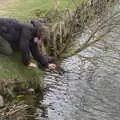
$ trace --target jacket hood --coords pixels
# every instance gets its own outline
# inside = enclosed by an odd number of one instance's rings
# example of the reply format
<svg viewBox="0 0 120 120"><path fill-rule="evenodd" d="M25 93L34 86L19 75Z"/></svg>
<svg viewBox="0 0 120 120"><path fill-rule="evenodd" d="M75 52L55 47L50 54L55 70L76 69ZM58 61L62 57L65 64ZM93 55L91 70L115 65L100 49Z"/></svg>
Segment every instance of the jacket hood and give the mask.
<svg viewBox="0 0 120 120"><path fill-rule="evenodd" d="M42 23L38 20L32 20L31 22L33 25L35 29L36 33L38 33L42 31Z"/></svg>

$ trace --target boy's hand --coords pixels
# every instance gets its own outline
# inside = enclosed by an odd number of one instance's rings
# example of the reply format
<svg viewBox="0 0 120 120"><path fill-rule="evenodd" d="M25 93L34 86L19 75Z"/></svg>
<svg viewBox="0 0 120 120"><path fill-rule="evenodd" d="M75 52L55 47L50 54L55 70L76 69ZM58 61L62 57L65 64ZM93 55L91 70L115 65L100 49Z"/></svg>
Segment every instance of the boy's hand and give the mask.
<svg viewBox="0 0 120 120"><path fill-rule="evenodd" d="M50 70L55 70L57 68L56 64L52 63L50 63L49 62L48 67Z"/></svg>
<svg viewBox="0 0 120 120"><path fill-rule="evenodd" d="M28 67L29 66L30 67L37 68L37 65L34 63L29 63Z"/></svg>

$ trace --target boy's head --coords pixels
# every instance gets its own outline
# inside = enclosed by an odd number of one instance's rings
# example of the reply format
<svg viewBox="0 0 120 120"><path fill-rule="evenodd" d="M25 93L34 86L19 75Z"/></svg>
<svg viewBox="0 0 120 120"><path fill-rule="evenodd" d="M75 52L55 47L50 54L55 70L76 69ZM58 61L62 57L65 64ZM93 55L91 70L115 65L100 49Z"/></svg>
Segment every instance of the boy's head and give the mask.
<svg viewBox="0 0 120 120"><path fill-rule="evenodd" d="M49 28L45 25L46 24L38 20L32 20L31 23L33 24L36 31L36 38L38 38L34 41L40 44L42 44L42 43L46 46L50 38L50 33Z"/></svg>

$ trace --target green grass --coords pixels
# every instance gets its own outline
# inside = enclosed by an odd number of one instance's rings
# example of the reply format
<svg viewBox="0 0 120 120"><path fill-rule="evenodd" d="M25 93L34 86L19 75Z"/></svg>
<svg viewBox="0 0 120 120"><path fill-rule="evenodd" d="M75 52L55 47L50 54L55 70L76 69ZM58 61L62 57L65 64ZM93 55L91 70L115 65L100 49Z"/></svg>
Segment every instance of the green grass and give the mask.
<svg viewBox="0 0 120 120"><path fill-rule="evenodd" d="M56 0L11 0L13 1L8 4L10 5L5 5L8 7L5 7L0 10L1 14L1 16L9 17L18 19L23 20L28 20L36 18L35 12L37 11L41 11L39 12L41 16L43 13L44 11L44 13L54 8L55 6L54 1ZM73 7L73 5L72 1L66 0L60 0L60 5L59 3L58 9L62 9L69 8Z"/></svg>
<svg viewBox="0 0 120 120"><path fill-rule="evenodd" d="M0 78L8 80L6 79L16 79L21 81L25 81L24 82L26 85L28 81L31 81L34 85L36 84L40 85L41 89L43 86L43 80L42 82L43 76L43 71L41 69L37 68L33 68L24 66L20 60L20 56L15 54L11 56L8 56L0 55Z"/></svg>

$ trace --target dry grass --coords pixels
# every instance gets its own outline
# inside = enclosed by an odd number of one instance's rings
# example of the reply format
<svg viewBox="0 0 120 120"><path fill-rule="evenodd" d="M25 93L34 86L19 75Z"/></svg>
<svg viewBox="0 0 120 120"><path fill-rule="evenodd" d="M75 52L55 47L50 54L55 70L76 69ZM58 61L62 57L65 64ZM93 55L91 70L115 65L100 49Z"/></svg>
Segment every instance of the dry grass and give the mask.
<svg viewBox="0 0 120 120"><path fill-rule="evenodd" d="M51 38L49 42L48 40L47 52L50 55L61 58L62 54L69 48L72 41L74 35L79 34L81 33L85 26L86 25L90 23L90 22L98 17L100 18L100 17L104 16L104 15L109 7L110 7L111 3L111 1L108 2L107 0L95 0L93 1L91 0L91 2L89 1L85 1L80 3L79 5L73 2L75 4L76 8L75 10L71 10L67 9L63 11L59 11L57 8L55 11L50 11L45 15L44 20L47 21L48 26L49 24L49 29L51 32ZM83 46L85 46L84 44Z"/></svg>

